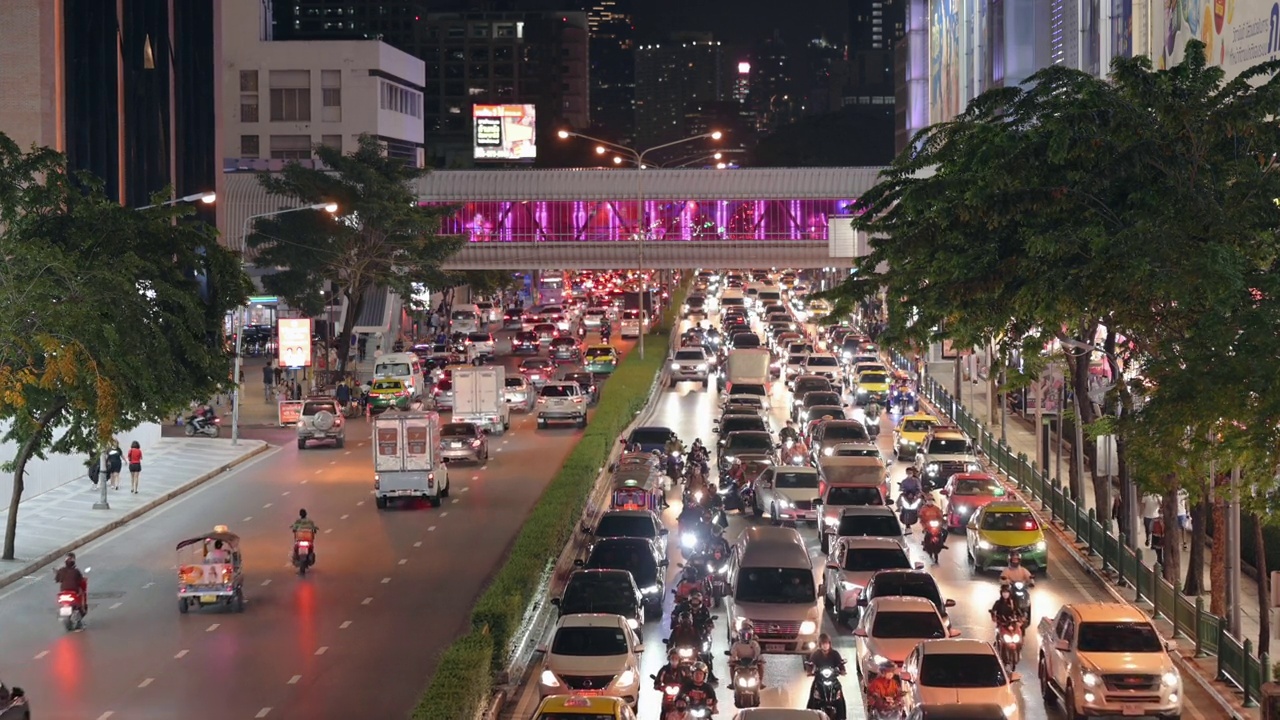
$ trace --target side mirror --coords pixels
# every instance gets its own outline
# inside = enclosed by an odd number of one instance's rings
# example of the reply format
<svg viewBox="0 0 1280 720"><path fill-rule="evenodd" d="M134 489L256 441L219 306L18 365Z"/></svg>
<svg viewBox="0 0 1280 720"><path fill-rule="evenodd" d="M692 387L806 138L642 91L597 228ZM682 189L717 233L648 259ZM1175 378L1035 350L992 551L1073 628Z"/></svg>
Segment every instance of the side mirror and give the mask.
<svg viewBox="0 0 1280 720"><path fill-rule="evenodd" d="M661 537L669 535L669 529L665 528L659 528L657 534Z"/></svg>
<svg viewBox="0 0 1280 720"><path fill-rule="evenodd" d="M537 654L543 654L547 653L548 649L546 645L541 645L536 648L534 652Z"/></svg>
<svg viewBox="0 0 1280 720"><path fill-rule="evenodd" d="M956 606L956 602L952 599L948 599L944 601L944 607L951 608Z"/></svg>
<svg viewBox="0 0 1280 720"><path fill-rule="evenodd" d="M864 638L868 637L868 634L866 630L862 628L858 628L853 631L854 636Z"/></svg>
<svg viewBox="0 0 1280 720"><path fill-rule="evenodd" d="M589 526L584 523L581 527L582 532L589 535L593 535L594 533L593 529Z"/></svg>
<svg viewBox="0 0 1280 720"><path fill-rule="evenodd" d="M633 647L633 652L637 654L643 654L645 650L645 646L642 642L638 644Z"/></svg>
<svg viewBox="0 0 1280 720"><path fill-rule="evenodd" d="M669 562L666 558L659 560L658 565L660 567L664 567L664 568L669 566Z"/></svg>
<svg viewBox="0 0 1280 720"><path fill-rule="evenodd" d="M664 645L668 645L671 643L670 642L669 638L665 638L661 640Z"/></svg>
<svg viewBox="0 0 1280 720"><path fill-rule="evenodd" d="M869 603L868 599L865 595L860 595L856 602L859 607L867 607Z"/></svg>
<svg viewBox="0 0 1280 720"><path fill-rule="evenodd" d="M25 697L25 692L22 688L18 687L14 687L11 691L11 698L20 698Z"/></svg>
<svg viewBox="0 0 1280 720"><path fill-rule="evenodd" d="M955 638L961 636L961 631L957 629L950 629L948 632L948 638Z"/></svg>
<svg viewBox="0 0 1280 720"><path fill-rule="evenodd" d="M1167 651L1171 653L1176 652L1179 646L1177 639L1170 639L1165 641L1165 646Z"/></svg>
<svg viewBox="0 0 1280 720"><path fill-rule="evenodd" d="M561 603L561 598L552 598L550 601L551 606L560 607Z"/></svg>
<svg viewBox="0 0 1280 720"><path fill-rule="evenodd" d="M950 495L950 491L948 489L944 488L939 491L941 495L945 496L949 496Z"/></svg>
<svg viewBox="0 0 1280 720"><path fill-rule="evenodd" d="M1062 652L1066 652L1070 650L1070 642L1065 639L1058 639L1054 645L1055 650Z"/></svg>
<svg viewBox="0 0 1280 720"><path fill-rule="evenodd" d="M1015 672L1010 674L1010 683L1020 683L1022 680L1022 676L1020 672Z"/></svg>
<svg viewBox="0 0 1280 720"><path fill-rule="evenodd" d="M725 656L731 656L731 652L728 650L727 650L723 652Z"/></svg>
<svg viewBox="0 0 1280 720"><path fill-rule="evenodd" d="M839 564L835 563L829 563L825 566L829 570L837 571L841 571L842 569Z"/></svg>
<svg viewBox="0 0 1280 720"><path fill-rule="evenodd" d="M917 570L923 570L925 566L923 562L916 562L913 567Z"/></svg>
<svg viewBox="0 0 1280 720"><path fill-rule="evenodd" d="M583 567L585 564L583 560L581 559L575 559L573 563L575 567Z"/></svg>
<svg viewBox="0 0 1280 720"><path fill-rule="evenodd" d="M914 675L910 672L902 671L899 676L901 680L905 683L915 683Z"/></svg>

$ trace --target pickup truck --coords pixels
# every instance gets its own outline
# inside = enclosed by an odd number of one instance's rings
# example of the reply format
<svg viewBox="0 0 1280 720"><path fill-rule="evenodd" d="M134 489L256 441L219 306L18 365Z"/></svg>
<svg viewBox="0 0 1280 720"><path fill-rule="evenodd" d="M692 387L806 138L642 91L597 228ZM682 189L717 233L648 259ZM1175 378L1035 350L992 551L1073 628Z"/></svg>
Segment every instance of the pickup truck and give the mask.
<svg viewBox="0 0 1280 720"><path fill-rule="evenodd" d="M1062 697L1066 717L1071 720L1100 716L1138 716L1180 720L1182 712L1181 678L1169 653L1173 649L1171 641L1166 643L1146 615L1133 606L1117 603L1065 604L1054 617L1043 617L1038 626L1040 641L1038 668L1040 691L1047 705Z"/></svg>

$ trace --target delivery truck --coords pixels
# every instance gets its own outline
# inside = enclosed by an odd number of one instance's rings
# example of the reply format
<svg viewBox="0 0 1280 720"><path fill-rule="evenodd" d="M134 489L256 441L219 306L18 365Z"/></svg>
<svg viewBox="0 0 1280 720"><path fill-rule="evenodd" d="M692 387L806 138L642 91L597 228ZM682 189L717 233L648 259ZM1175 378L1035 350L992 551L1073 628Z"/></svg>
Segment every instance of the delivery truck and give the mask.
<svg viewBox="0 0 1280 720"><path fill-rule="evenodd" d="M391 500L422 498L434 507L439 507L443 498L449 495L449 482L447 469L439 453L440 435L440 421L437 413L425 411L389 411L373 418L374 491L376 507L383 510Z"/></svg>
<svg viewBox="0 0 1280 720"><path fill-rule="evenodd" d="M453 393L452 422L470 422L493 434L502 435L510 424L510 408L505 401L505 368L501 364L490 366L466 367L455 368L452 373Z"/></svg>

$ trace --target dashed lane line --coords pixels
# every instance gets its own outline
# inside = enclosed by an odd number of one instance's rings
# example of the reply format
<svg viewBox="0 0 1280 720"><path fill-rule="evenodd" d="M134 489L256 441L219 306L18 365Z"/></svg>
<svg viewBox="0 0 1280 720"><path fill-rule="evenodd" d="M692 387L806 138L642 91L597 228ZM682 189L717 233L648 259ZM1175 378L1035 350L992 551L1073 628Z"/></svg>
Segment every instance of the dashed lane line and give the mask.
<svg viewBox="0 0 1280 720"><path fill-rule="evenodd" d="M301 679L302 675L293 675L286 683L290 685L296 685Z"/></svg>
<svg viewBox="0 0 1280 720"><path fill-rule="evenodd" d="M117 602L113 604L107 609L111 609L113 610L118 608L122 606L122 602Z"/></svg>
<svg viewBox="0 0 1280 720"><path fill-rule="evenodd" d="M114 711L107 711L98 716L97 720L107 720L115 715Z"/></svg>
<svg viewBox="0 0 1280 720"><path fill-rule="evenodd" d="M254 718L264 718L268 716L272 709L271 707L264 707L258 711Z"/></svg>
<svg viewBox="0 0 1280 720"><path fill-rule="evenodd" d="M154 682L154 678L146 678L141 681L137 687L140 688L144 688L148 686Z"/></svg>
<svg viewBox="0 0 1280 720"><path fill-rule="evenodd" d="M34 659L37 660L43 659L45 657L50 653L46 650L40 652L34 656Z"/></svg>
<svg viewBox="0 0 1280 720"><path fill-rule="evenodd" d="M190 651L184 648L174 655L174 659L180 659L186 656Z"/></svg>
<svg viewBox="0 0 1280 720"><path fill-rule="evenodd" d="M433 525L428 527L428 532L435 531L437 526Z"/></svg>
<svg viewBox="0 0 1280 720"><path fill-rule="evenodd" d="M440 516L442 518L447 516L448 515L448 511L444 511L446 512L442 512Z"/></svg>
<svg viewBox="0 0 1280 720"><path fill-rule="evenodd" d="M381 584L388 584L392 581L390 577L385 577L381 580Z"/></svg>
<svg viewBox="0 0 1280 720"><path fill-rule="evenodd" d="M316 650L314 654L318 656L324 654L328 651L329 647L327 646L321 646Z"/></svg>
<svg viewBox="0 0 1280 720"><path fill-rule="evenodd" d="M418 548L422 547L422 541L418 541L413 544L413 547Z"/></svg>
<svg viewBox="0 0 1280 720"><path fill-rule="evenodd" d="M403 565L407 564L408 560L409 559L401 559L398 561L398 565Z"/></svg>
<svg viewBox="0 0 1280 720"><path fill-rule="evenodd" d="M261 584L263 586L267 586L273 581L269 578L264 580Z"/></svg>
<svg viewBox="0 0 1280 720"><path fill-rule="evenodd" d="M247 522L252 520L254 516L245 516L247 517L243 518L242 522Z"/></svg>
<svg viewBox="0 0 1280 720"><path fill-rule="evenodd" d="M206 632L212 632L216 630L221 625L218 623L212 623L206 630Z"/></svg>
<svg viewBox="0 0 1280 720"><path fill-rule="evenodd" d="M344 520L349 518L350 516L349 514L345 514L340 517L340 520Z"/></svg>
<svg viewBox="0 0 1280 720"><path fill-rule="evenodd" d="M263 507L263 509L267 509L273 506L273 503L266 503Z"/></svg>
<svg viewBox="0 0 1280 720"><path fill-rule="evenodd" d="M287 496L291 494L291 491L285 491L282 493L282 497L285 496Z"/></svg>
<svg viewBox="0 0 1280 720"><path fill-rule="evenodd" d="M346 629L351 626L352 622L352 621L347 620L340 624L339 629Z"/></svg>
<svg viewBox="0 0 1280 720"><path fill-rule="evenodd" d="M366 597L361 601L361 605L369 605L373 601L373 597Z"/></svg>

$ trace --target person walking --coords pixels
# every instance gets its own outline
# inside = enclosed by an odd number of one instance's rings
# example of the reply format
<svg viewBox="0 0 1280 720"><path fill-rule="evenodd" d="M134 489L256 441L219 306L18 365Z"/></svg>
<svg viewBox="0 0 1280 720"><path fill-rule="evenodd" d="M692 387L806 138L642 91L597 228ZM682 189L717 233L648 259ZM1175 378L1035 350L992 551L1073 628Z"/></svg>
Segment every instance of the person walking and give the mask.
<svg viewBox="0 0 1280 720"><path fill-rule="evenodd" d="M275 375L274 371L269 362L263 366L262 378L264 389L264 402L269 403L273 402L272 392L274 383Z"/></svg>
<svg viewBox="0 0 1280 720"><path fill-rule="evenodd" d="M139 442L135 440L131 442L131 447L127 455L129 470L131 477L131 494L138 494L140 472L142 468L142 453Z"/></svg>
<svg viewBox="0 0 1280 720"><path fill-rule="evenodd" d="M98 453L90 453L89 457L86 463L88 479L91 481L92 485L96 488L99 482L101 470L101 458Z"/></svg>
<svg viewBox="0 0 1280 720"><path fill-rule="evenodd" d="M1141 509L1146 539L1146 547L1153 547L1153 534L1152 530L1154 522L1160 515L1161 507L1161 499L1159 495L1155 494L1147 494L1143 496L1141 504Z"/></svg>
<svg viewBox="0 0 1280 720"><path fill-rule="evenodd" d="M351 399L351 391L345 379L339 381L338 385L335 389L335 395L340 411L345 411Z"/></svg>
<svg viewBox="0 0 1280 720"><path fill-rule="evenodd" d="M117 445L113 444L112 448L108 451L106 468L108 475L107 479L111 488L114 490L119 490L119 475L123 467L122 452L121 448Z"/></svg>
<svg viewBox="0 0 1280 720"><path fill-rule="evenodd" d="M1164 559L1164 538L1165 530L1164 521L1161 513L1154 518L1151 524L1151 541L1150 545L1153 550L1157 564L1163 565Z"/></svg>

